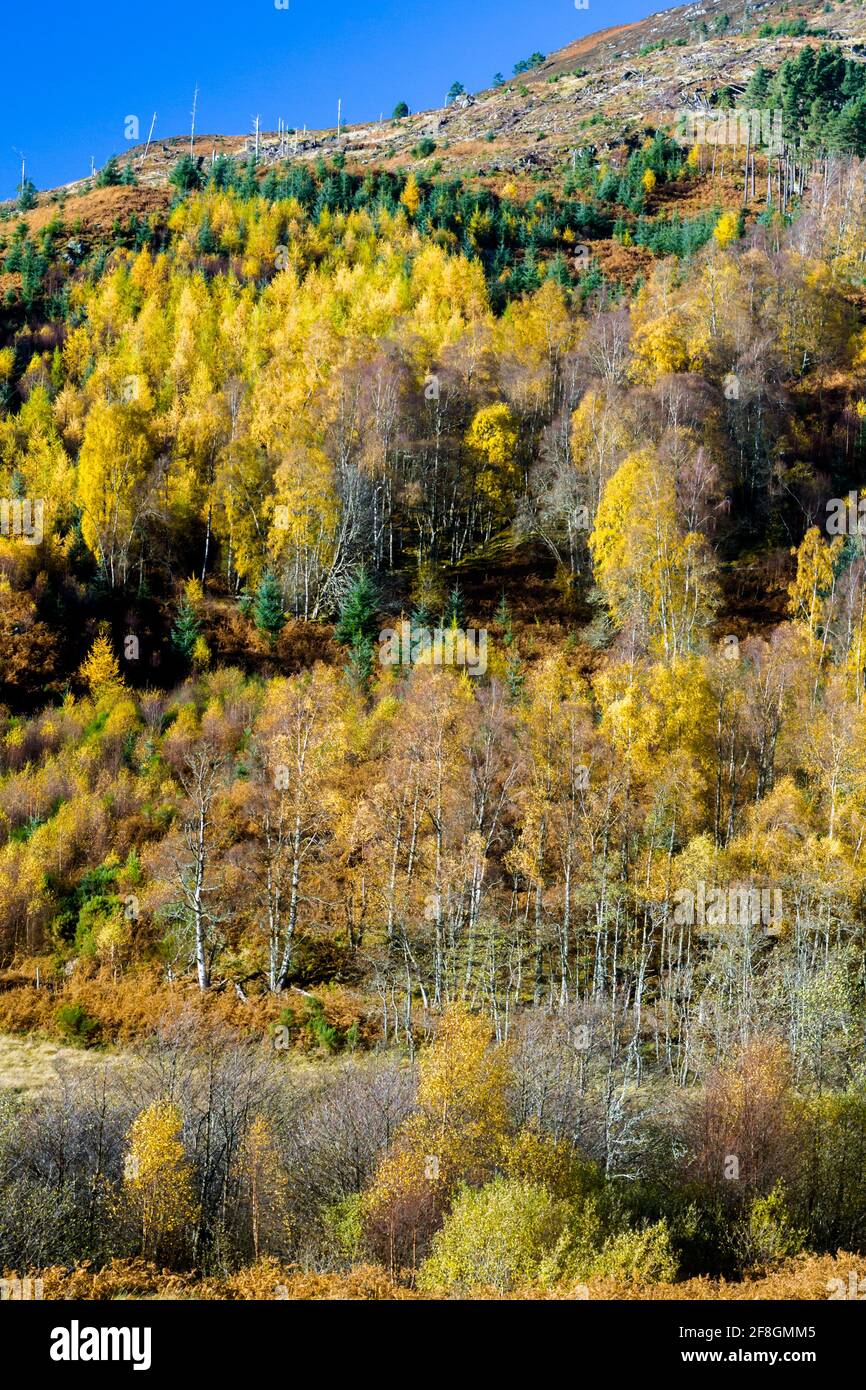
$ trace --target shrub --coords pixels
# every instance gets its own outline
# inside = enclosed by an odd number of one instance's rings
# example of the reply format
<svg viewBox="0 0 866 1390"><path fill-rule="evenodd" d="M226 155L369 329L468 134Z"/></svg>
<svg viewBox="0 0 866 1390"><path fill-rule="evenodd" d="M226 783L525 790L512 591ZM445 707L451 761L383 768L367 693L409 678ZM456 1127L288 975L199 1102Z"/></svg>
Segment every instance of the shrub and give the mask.
<svg viewBox="0 0 866 1390"><path fill-rule="evenodd" d="M755 1198L741 1227L741 1236L744 1262L748 1264L768 1264L798 1254L803 1249L804 1233L794 1228L788 1213L783 1185L778 1181L767 1195Z"/></svg>
<svg viewBox="0 0 866 1390"><path fill-rule="evenodd" d="M642 1229L623 1231L608 1239L599 1254L592 1262L591 1268L585 1271L586 1275L620 1279L639 1284L673 1282L677 1274L677 1262L673 1251L667 1221L663 1220Z"/></svg>
<svg viewBox="0 0 866 1390"><path fill-rule="evenodd" d="M338 1043L337 1029L329 1023L324 1013L323 1007L319 999L310 1001L307 1024L316 1045L324 1051L329 1053L336 1050Z"/></svg>
<svg viewBox="0 0 866 1390"><path fill-rule="evenodd" d="M358 1255L363 1231L363 1198L361 1194L350 1194L349 1196L324 1208L322 1212L323 1225L332 1237L339 1254L349 1260L354 1261Z"/></svg>
<svg viewBox="0 0 866 1390"><path fill-rule="evenodd" d="M64 1039L76 1045L86 1046L92 1041L99 1028L98 1021L89 1016L83 1006L79 1003L62 1004L58 1009L56 1015L57 1026Z"/></svg>
<svg viewBox="0 0 866 1390"><path fill-rule="evenodd" d="M553 1197L567 1200L582 1199L599 1188L601 1180L594 1164L581 1160L570 1145L564 1141L558 1141L529 1124L521 1130L513 1142L507 1155L506 1162L509 1177L543 1185Z"/></svg>
<svg viewBox="0 0 866 1390"><path fill-rule="evenodd" d="M487 1285L505 1291L521 1283L535 1282L540 1277L559 1273L557 1253L568 1244L571 1209L568 1203L555 1199L542 1184L499 1177L481 1189L462 1188L441 1231L434 1236L431 1254L422 1266L417 1282L421 1289L460 1288Z"/></svg>

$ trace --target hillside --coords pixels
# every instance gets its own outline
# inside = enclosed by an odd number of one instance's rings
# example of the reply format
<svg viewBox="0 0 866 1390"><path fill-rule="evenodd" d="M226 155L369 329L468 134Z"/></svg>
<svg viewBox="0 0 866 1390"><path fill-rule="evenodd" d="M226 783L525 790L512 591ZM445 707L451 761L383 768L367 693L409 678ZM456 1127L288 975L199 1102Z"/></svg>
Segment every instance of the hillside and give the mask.
<svg viewBox="0 0 866 1390"><path fill-rule="evenodd" d="M853 3L817 6L693 4L581 39L478 94L456 91L446 108L330 131L176 137L118 152L91 180L43 191L25 181L0 220L0 1271L42 1278L52 1297L653 1299L856 1296L866 1241L866 930L866 507L866 18ZM724 144L680 120L684 108L726 121ZM749 109L781 113L780 140L744 118Z"/></svg>
<svg viewBox="0 0 866 1390"><path fill-rule="evenodd" d="M759 63L773 72L804 47L818 48L825 41L856 61L866 57L866 16L856 0L794 4L779 0L747 1L707 0L706 4L674 7L635 23L595 33L545 57L541 63L500 86L464 95L445 108L414 113L403 119L344 126L338 139L337 129L259 133L259 159L264 166L289 156L307 161L341 151L350 165L400 168L418 162L412 151L424 137L437 140L436 159L443 169L483 177L495 188L515 175L553 175L562 171L574 151L589 143L602 150L631 143L649 129L674 130L676 114L684 108L713 107L715 97L726 88L741 94ZM131 160L143 187L162 188L179 153L189 149L189 138L180 132L168 139L156 134L146 156L144 143L116 150L117 157ZM195 135L194 157L209 162L214 153L242 160L255 149L254 134L201 134ZM806 21L809 34L760 36L761 26L792 25L799 19ZM65 186L67 194L87 190L90 180L77 180ZM730 21L721 34L714 31L717 19Z"/></svg>

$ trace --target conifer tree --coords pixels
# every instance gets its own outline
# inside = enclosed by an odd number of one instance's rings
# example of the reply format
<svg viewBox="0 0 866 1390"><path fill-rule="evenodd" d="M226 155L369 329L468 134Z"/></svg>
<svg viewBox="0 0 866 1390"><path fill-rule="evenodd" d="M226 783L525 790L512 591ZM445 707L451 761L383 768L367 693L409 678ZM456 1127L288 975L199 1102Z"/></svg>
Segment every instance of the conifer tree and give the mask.
<svg viewBox="0 0 866 1390"><path fill-rule="evenodd" d="M273 572L269 570L263 574L257 590L252 612L255 624L259 631L267 633L273 643L286 623L286 620L279 582Z"/></svg>
<svg viewBox="0 0 866 1390"><path fill-rule="evenodd" d="M335 636L341 643L354 647L363 639L372 640L376 630L377 599L375 587L365 568L362 565L354 582L348 591L341 606L339 618L335 628Z"/></svg>
<svg viewBox="0 0 866 1390"><path fill-rule="evenodd" d="M79 675L87 684L91 694L95 699L107 692L121 688L123 684L117 659L113 651L108 632L103 629L96 638L86 659L80 667Z"/></svg>
<svg viewBox="0 0 866 1390"><path fill-rule="evenodd" d="M456 582L449 594L443 618L443 625L462 629L465 625L466 613L464 596L459 582Z"/></svg>
<svg viewBox="0 0 866 1390"><path fill-rule="evenodd" d="M184 593L177 611L176 621L171 631L171 639L173 645L187 661L191 661L193 656L200 633L200 622L186 593Z"/></svg>

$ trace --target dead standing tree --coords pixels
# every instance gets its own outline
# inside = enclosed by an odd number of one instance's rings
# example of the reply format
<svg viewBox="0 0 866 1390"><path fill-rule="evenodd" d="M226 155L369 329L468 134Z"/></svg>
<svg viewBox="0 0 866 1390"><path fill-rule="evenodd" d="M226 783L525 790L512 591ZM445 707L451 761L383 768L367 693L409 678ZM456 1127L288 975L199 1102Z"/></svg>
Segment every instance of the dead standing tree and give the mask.
<svg viewBox="0 0 866 1390"><path fill-rule="evenodd" d="M207 901L217 886L208 882L208 871L211 858L213 825L212 812L213 802L225 758L210 743L204 743L188 755L180 780L187 797L188 806L183 825L183 840L187 853L184 861L176 859L177 878L184 907L193 924L195 961L199 987L204 993L210 986L212 965L216 947L213 930L217 920Z"/></svg>

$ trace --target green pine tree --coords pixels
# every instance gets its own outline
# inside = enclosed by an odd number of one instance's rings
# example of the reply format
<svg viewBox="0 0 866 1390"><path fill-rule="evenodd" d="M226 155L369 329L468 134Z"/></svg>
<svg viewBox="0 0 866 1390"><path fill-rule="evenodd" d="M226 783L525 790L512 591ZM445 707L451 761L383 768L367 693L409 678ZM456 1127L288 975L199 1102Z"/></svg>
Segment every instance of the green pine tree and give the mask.
<svg viewBox="0 0 866 1390"><path fill-rule="evenodd" d="M377 597L374 585L363 565L341 604L339 618L335 628L335 636L339 642L352 647L361 639L372 639L377 629Z"/></svg>
<svg viewBox="0 0 866 1390"><path fill-rule="evenodd" d="M269 570L263 574L257 590L252 609L255 624L259 631L267 633L273 643L276 639L286 622L279 582L273 572Z"/></svg>
<svg viewBox="0 0 866 1390"><path fill-rule="evenodd" d="M201 626L194 610L185 593L181 600L177 613L176 621L171 631L171 638L172 644L187 661L191 661L196 642L200 634Z"/></svg>
<svg viewBox="0 0 866 1390"><path fill-rule="evenodd" d="M494 621L501 630L503 643L506 647L510 647L514 641L514 637L511 613L503 590L500 601L494 616Z"/></svg>
<svg viewBox="0 0 866 1390"><path fill-rule="evenodd" d="M116 156L111 156L105 165L100 171L96 179L96 185L101 188L103 187L118 186L121 182L121 172Z"/></svg>
<svg viewBox="0 0 866 1390"><path fill-rule="evenodd" d="M450 626L456 628L464 628L466 613L464 596L458 581L449 594L443 617L443 626Z"/></svg>
<svg viewBox="0 0 866 1390"><path fill-rule="evenodd" d="M359 635L353 641L350 648L349 657L345 670L351 684L362 691L366 691L373 674L374 666L374 647L372 639L368 636Z"/></svg>
<svg viewBox="0 0 866 1390"><path fill-rule="evenodd" d="M203 177L194 159L188 154L184 154L174 164L169 175L169 183L181 194L199 189L203 182Z"/></svg>
<svg viewBox="0 0 866 1390"><path fill-rule="evenodd" d="M18 195L16 201L16 206L21 211L27 211L35 207L37 202L37 194L35 184L26 177L18 187Z"/></svg>
<svg viewBox="0 0 866 1390"><path fill-rule="evenodd" d="M506 660L506 683L511 703L516 703L521 699L525 682L525 678L522 669L519 653L515 650L510 652Z"/></svg>

